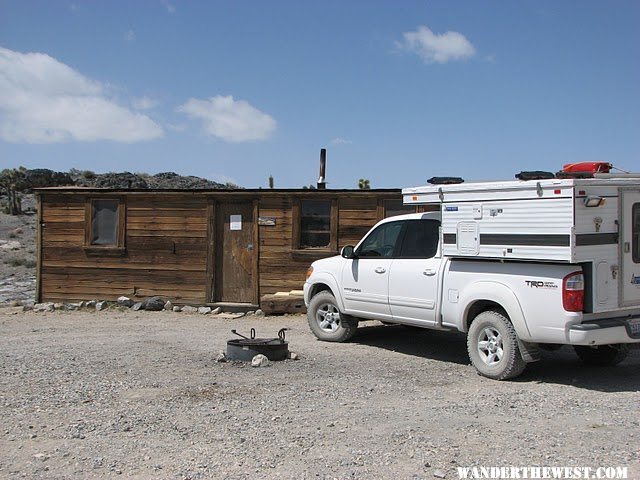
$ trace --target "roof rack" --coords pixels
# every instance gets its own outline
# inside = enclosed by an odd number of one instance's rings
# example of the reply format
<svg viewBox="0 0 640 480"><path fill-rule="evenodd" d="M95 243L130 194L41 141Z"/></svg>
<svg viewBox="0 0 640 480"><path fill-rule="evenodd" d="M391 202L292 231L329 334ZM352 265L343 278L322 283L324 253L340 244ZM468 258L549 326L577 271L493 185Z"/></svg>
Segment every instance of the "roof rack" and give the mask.
<svg viewBox="0 0 640 480"><path fill-rule="evenodd" d="M434 185L455 184L459 184L464 182L464 179L460 177L432 177L426 181L429 182L427 183Z"/></svg>
<svg viewBox="0 0 640 480"><path fill-rule="evenodd" d="M514 176L515 178L523 181L530 180L539 180L552 179L556 177L553 173L544 171L522 171Z"/></svg>
<svg viewBox="0 0 640 480"><path fill-rule="evenodd" d="M576 179L593 178L595 174L591 172L579 171L560 171L556 173L556 178L561 179Z"/></svg>

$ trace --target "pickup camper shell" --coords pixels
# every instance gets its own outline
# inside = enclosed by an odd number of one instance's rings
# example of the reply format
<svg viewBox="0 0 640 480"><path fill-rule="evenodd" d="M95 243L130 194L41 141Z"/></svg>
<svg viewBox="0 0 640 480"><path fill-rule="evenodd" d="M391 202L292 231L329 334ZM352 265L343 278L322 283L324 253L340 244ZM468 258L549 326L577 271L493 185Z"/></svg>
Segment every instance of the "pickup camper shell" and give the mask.
<svg viewBox="0 0 640 480"><path fill-rule="evenodd" d="M587 288L585 292L588 311L595 313L640 306L640 175L595 174L594 178L564 178L428 185L402 189L404 204L440 205L442 219L441 238L443 256L455 257L580 264L583 268Z"/></svg>

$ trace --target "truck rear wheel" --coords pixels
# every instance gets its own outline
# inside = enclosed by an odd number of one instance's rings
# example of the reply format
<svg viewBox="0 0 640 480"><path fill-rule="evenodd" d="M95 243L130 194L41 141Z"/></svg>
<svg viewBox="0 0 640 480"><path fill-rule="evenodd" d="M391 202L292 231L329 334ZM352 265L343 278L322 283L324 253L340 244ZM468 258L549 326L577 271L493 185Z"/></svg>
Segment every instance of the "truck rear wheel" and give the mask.
<svg viewBox="0 0 640 480"><path fill-rule="evenodd" d="M358 324L357 320L340 312L335 298L330 291L322 291L315 295L310 302L307 314L308 322L311 330L317 338L324 341L337 342L343 342L349 340L356 332Z"/></svg>
<svg viewBox="0 0 640 480"><path fill-rule="evenodd" d="M509 319L499 312L491 310L478 314L471 324L467 337L467 346L470 359L479 374L492 379L501 380L513 378L521 374L527 364L522 358L518 344L518 338L514 328Z"/></svg>
<svg viewBox="0 0 640 480"><path fill-rule="evenodd" d="M629 352L629 347L625 344L618 344L614 345L602 345L593 347L587 346L574 346L575 351L578 356L585 364L593 366L611 366L616 365L624 360L627 356Z"/></svg>

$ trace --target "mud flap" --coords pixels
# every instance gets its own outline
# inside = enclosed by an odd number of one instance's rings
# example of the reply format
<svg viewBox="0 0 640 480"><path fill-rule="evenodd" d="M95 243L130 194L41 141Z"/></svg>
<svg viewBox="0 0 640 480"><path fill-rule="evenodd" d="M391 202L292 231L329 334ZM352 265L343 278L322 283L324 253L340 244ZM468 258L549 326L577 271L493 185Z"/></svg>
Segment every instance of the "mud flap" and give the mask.
<svg viewBox="0 0 640 480"><path fill-rule="evenodd" d="M537 343L532 343L524 342L518 339L518 344L520 352L522 358L525 362L530 363L535 362L540 360L540 350Z"/></svg>

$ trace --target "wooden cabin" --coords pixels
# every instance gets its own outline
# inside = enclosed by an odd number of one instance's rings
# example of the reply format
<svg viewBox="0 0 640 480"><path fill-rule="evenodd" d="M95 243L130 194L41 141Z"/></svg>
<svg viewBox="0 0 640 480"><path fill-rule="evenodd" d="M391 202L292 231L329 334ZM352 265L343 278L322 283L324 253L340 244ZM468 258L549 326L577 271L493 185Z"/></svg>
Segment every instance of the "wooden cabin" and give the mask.
<svg viewBox="0 0 640 480"><path fill-rule="evenodd" d="M216 304L239 304L249 307L258 307L262 298L275 293L302 289L307 269L313 260L338 254L342 246L356 243L379 219L421 208L403 206L400 189L344 190L297 189L293 190L113 190L67 187L36 190L38 204L37 301L65 302L94 299L114 300L123 295L135 300L153 296L161 296L177 304L207 305Z"/></svg>

